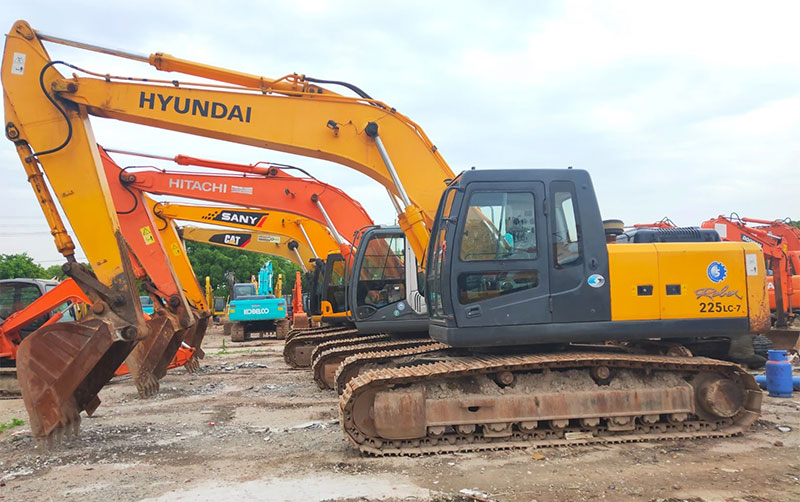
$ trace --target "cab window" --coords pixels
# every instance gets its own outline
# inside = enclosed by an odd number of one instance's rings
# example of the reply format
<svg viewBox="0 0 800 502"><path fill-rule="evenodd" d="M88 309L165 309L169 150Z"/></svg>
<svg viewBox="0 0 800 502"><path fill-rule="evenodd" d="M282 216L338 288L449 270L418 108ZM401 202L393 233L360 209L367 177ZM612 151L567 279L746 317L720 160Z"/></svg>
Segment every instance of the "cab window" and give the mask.
<svg viewBox="0 0 800 502"><path fill-rule="evenodd" d="M580 225L572 183L564 182L553 182L552 187L552 227L553 231L552 238L554 266L558 269L581 262L582 253L581 244Z"/></svg>
<svg viewBox="0 0 800 502"><path fill-rule="evenodd" d="M401 235L393 235L389 236L380 236L370 239L366 247L357 294L359 306L369 304L379 308L403 300L405 296L405 238Z"/></svg>

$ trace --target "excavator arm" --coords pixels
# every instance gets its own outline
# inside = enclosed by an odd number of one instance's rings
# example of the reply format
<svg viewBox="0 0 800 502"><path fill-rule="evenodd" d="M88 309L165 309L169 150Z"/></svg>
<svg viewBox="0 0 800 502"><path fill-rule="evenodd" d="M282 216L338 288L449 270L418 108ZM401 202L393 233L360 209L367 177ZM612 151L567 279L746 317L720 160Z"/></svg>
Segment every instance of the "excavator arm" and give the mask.
<svg viewBox="0 0 800 502"><path fill-rule="evenodd" d="M55 238L57 247L67 260L63 271L77 282L93 304L92 315L78 322L49 325L37 331L23 341L17 354L17 370L33 433L38 437L72 430L78 426L82 409L90 413L100 404L96 394L133 348L136 341L150 335L157 327L146 323L142 312L128 247L119 224L85 108L64 103L56 105L50 92L52 81L61 77L52 67L49 56L31 31L22 30L6 40L2 71L7 138L13 142ZM47 175L49 183L91 265L91 270L76 262L74 255L74 245L66 231L42 173Z"/></svg>
<svg viewBox="0 0 800 502"><path fill-rule="evenodd" d="M239 249L282 258L295 263L307 272L306 264L311 258L304 260L303 256L311 257L308 248L302 247L296 241L287 239L283 235L265 232L222 231L218 229L184 226L179 229L179 234L185 240L213 245L218 247Z"/></svg>
<svg viewBox="0 0 800 502"><path fill-rule="evenodd" d="M294 76L273 80L178 59L160 53L149 56L118 52L36 33L25 21L17 21L8 36L18 42L18 50L5 54L8 59L40 48L42 39L146 62L163 71L174 71L218 81L221 85L193 84L172 79L160 81L131 78L119 79L112 76L87 73L88 77L56 78L49 87L61 99L83 106L93 115L266 148L331 161L353 168L379 182L400 199L401 205L391 198L400 211L399 221L416 255L422 257L427 244L430 225L446 182L455 176L436 148L418 125L386 104L373 99L352 85L344 84L359 97L346 97L314 85L314 79ZM37 73L52 61L47 60L27 61L25 71Z"/></svg>
<svg viewBox="0 0 800 502"><path fill-rule="evenodd" d="M245 207L255 207L290 212L328 226L342 253L348 253L354 234L364 226L373 224L362 206L339 189L311 178L301 178L289 175L275 167L264 168L263 173L237 175L201 174L150 169L144 170L121 169L117 167L118 177L130 190L135 189L153 194L177 196ZM246 173L253 173L252 166L195 159L192 165L220 168ZM248 223L242 219L228 213L237 222Z"/></svg>
<svg viewBox="0 0 800 502"><path fill-rule="evenodd" d="M319 257L318 252L325 256L332 252L338 252L338 246L326 227L315 221L282 211L263 211L217 206L200 206L163 202L155 205L155 216L167 220L177 220L216 225L242 230L240 238L226 237L217 230L207 229L200 241L230 247L258 246L265 251L273 247L277 255L293 261L305 269L311 259ZM211 235L220 236L212 239Z"/></svg>

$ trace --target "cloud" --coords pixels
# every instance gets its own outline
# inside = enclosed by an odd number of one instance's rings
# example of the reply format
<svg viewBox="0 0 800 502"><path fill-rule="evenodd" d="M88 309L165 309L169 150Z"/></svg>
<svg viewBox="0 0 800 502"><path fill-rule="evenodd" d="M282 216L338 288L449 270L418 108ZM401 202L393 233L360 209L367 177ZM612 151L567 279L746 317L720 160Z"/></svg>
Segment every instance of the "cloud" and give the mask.
<svg viewBox="0 0 800 502"><path fill-rule="evenodd" d="M85 0L74 2L68 11L56 2L32 1L15 6L15 17L27 18L35 28L54 34L144 53L164 51L180 57L274 78L292 72L351 82L419 122L456 172L474 165L480 168L573 166L591 171L604 217L621 217L628 223L653 221L665 216L687 226L727 211L762 218L796 217L800 93L800 57L795 26L800 6L793 2L750 3L746 2L564 2L323 2L281 3L155 2L115 3ZM182 153L247 163L263 160L298 165L354 195L378 222L391 223L395 216L382 188L365 176L327 162L107 120L91 118L97 140L106 145L168 155ZM0 210L35 219L39 211L11 143L0 144L0 172L6 179ZM99 72L171 79L177 75L160 73L145 64L48 45L50 54ZM37 256L53 257L53 245L45 239L31 244ZM11 247L10 241L1 239L0 253ZM3 26L12 26L7 10Z"/></svg>

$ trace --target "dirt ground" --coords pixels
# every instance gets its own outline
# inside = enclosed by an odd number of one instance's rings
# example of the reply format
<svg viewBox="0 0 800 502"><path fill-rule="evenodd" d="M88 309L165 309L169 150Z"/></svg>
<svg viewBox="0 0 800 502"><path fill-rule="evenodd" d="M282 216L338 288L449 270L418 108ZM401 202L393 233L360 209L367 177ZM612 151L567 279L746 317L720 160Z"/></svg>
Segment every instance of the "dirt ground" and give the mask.
<svg viewBox="0 0 800 502"><path fill-rule="evenodd" d="M800 501L800 392L790 399L765 398L763 416L747 435L730 439L650 443L465 454L412 458L372 458L360 456L345 440L337 422L335 394L317 389L306 370L290 370L281 358L282 342L262 340L233 345L227 340L227 354L220 350L223 338L218 327L206 336L207 355L201 373L191 376L180 368L163 378L159 396L141 401L130 379L121 379L106 387L100 395L103 402L94 417L83 419L81 436L48 453L36 448L25 424L0 433L0 501L145 501L193 502L239 500L278 501L472 501L458 492L465 488L488 494L494 501L531 501L622 500L711 502L716 501ZM0 423L27 418L21 398L0 400ZM777 426L790 426L790 432L779 431Z"/></svg>

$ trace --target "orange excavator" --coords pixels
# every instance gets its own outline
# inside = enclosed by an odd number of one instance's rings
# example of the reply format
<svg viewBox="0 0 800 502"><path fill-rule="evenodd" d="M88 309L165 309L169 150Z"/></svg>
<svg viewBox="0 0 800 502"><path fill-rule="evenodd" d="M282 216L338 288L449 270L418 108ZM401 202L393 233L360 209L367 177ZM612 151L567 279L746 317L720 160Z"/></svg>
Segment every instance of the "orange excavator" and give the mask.
<svg viewBox="0 0 800 502"><path fill-rule="evenodd" d="M800 251L800 228L794 225L790 219L786 218L782 220L768 220L749 218L744 217L739 219L746 224L754 225L758 229L766 232L781 239L783 244L787 246L788 251Z"/></svg>
<svg viewBox="0 0 800 502"><path fill-rule="evenodd" d="M30 279L0 280L0 297L2 301L0 315L2 322L0 326L0 371L0 393L19 394L15 365L18 347L24 337L34 330L57 322L63 319L75 319L77 315L71 305L89 302L88 298L73 280L69 279L61 282Z"/></svg>
<svg viewBox="0 0 800 502"><path fill-rule="evenodd" d="M317 222L327 226L344 255L349 253L353 237L360 229L373 223L362 206L339 189L329 184L318 181L299 168L293 166L261 163L246 165L198 158L182 155L166 157L112 149L108 152L126 154L171 161L179 165L202 167L236 172L236 175L206 174L128 167L118 170L118 178L127 186L152 194L175 196L226 204L247 208L280 209ZM244 215L235 215L231 212L213 217L207 223L240 223L255 229L264 224L265 217L248 220ZM306 175L300 178L289 174L288 170L296 170Z"/></svg>
<svg viewBox="0 0 800 502"><path fill-rule="evenodd" d="M163 157L118 150L111 150L121 153L173 161L177 164L237 171L240 175L199 174L150 169L118 168L118 177L128 190L191 198L246 207L296 213L294 224L308 243L310 238L305 220L313 220L326 227L336 241L341 252L327 254L323 267L315 267L312 294L312 319L332 326L304 331L296 329L289 332L285 355L287 362L296 368L310 365L310 354L317 343L344 336L355 335L347 318L345 302L345 262L350 253L353 237L345 239L342 234L357 235L360 230L373 224L361 205L340 190L310 177L301 178L288 175L284 171L295 167L268 165L246 165L201 159L187 156ZM245 228L258 228L280 215L259 214L231 208L214 214L206 213L207 222ZM107 175L112 178L115 166L106 161ZM295 334L303 334L304 338L293 340ZM361 337L354 337L351 341L360 341ZM288 218L280 217L285 222Z"/></svg>
<svg viewBox="0 0 800 502"><path fill-rule="evenodd" d="M361 205L339 189L308 176L302 178L289 175L285 171L290 169L301 170L292 166L258 165L246 165L209 160L186 156L164 157L119 150L115 152L172 161L185 166L190 165L238 172L238 175L201 174L149 169L117 168L119 179L131 190L196 199L236 206L289 212L302 217L294 222L302 233L308 233L302 219L313 220L326 227L338 245L339 253L328 253L324 261L324 278L343 277L344 260L349 256L353 237L360 229L373 224ZM331 335L338 331L348 332L343 283L331 284L332 279L323 279L324 286L312 300L312 305L319 305L314 313L319 320L332 324L332 329L315 330ZM257 228L265 222L267 215L244 214L241 210L237 213L232 209L209 217L208 223L238 224L244 227ZM114 169L113 165L106 163L107 169ZM306 242L310 237L304 235Z"/></svg>
<svg viewBox="0 0 800 502"><path fill-rule="evenodd" d="M91 307L90 300L72 279L68 278L61 282L35 279L13 279L0 281L0 295L3 300L9 299L1 305L2 311L2 323L0 327L0 393L19 394L15 365L17 349L23 338L36 329L58 322L78 319L83 307ZM167 369L185 366L194 354L194 349L186 345L178 350ZM123 363L115 372L115 377L131 374L127 364ZM27 300L33 300L24 305Z"/></svg>
<svg viewBox="0 0 800 502"><path fill-rule="evenodd" d="M156 229L156 221L148 209L147 201L142 193L130 190L121 182L118 171L110 170L111 159L103 149L99 147L99 154L106 173L106 178L123 235L129 247L137 276L158 310L171 319L171 324L177 328L170 337L166 335L148 338L138 343L133 352L134 356L126 364L133 374L137 389L144 398L158 391L158 380L163 376L182 344L189 343L198 350L209 321L210 313L205 305L189 302L173 266L180 257L170 258L160 234ZM192 372L200 363L193 357L186 368Z"/></svg>
<svg viewBox="0 0 800 502"><path fill-rule="evenodd" d="M427 136L413 121L352 85L344 85L359 96L348 98L317 85L321 81L296 75L274 80L186 61L160 53L146 56L103 49L35 32L27 23L17 22L7 37L3 83L17 74L34 76L24 97L11 93L10 103L32 100L44 110L43 94L54 93L49 110L59 103L93 115L327 159L363 172L390 190L407 248L423 260L428 331L442 348L396 358L348 381L339 402L341 426L349 441L361 451L372 455L398 455L626 441L727 436L743 432L759 417L761 393L752 376L733 363L695 357L673 340L717 334L757 332L769 323L762 254L756 244L736 243L655 244L608 247L590 176L586 171L569 169L469 170L456 177ZM194 85L175 79L160 81L92 74L65 79L53 67L41 45L45 39L154 64L158 69L211 78L219 84ZM708 295L721 309L705 311Z"/></svg>
<svg viewBox="0 0 800 502"><path fill-rule="evenodd" d="M747 218L740 218L734 214L729 217L721 215L703 222L700 227L716 230L722 240L731 241L750 242L758 244L761 248L771 273L767 278L767 282L770 306L772 313L772 329L763 334L771 340L774 348L800 351L800 326L797 326L797 319L800 312L800 300L797 295L800 290L800 249L794 248L797 244L795 228L785 224ZM747 224L754 223L761 226L755 227Z"/></svg>

